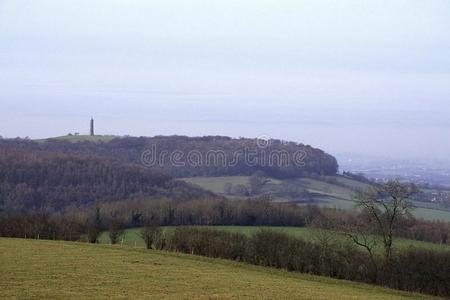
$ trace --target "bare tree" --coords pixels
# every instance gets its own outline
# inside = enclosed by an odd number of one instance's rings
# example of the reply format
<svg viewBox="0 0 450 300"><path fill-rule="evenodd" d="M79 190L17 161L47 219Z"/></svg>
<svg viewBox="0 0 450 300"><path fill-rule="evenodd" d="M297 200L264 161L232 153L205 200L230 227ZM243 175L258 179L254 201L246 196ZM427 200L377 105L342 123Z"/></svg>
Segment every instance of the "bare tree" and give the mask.
<svg viewBox="0 0 450 300"><path fill-rule="evenodd" d="M95 223L91 222L87 225L87 232L88 242L93 244L98 243L98 238L100 237L101 231L100 227Z"/></svg>
<svg viewBox="0 0 450 300"><path fill-rule="evenodd" d="M163 232L161 228L161 227L153 225L148 225L141 230L141 237L144 239L146 246L147 249L161 249L164 247L163 236Z"/></svg>
<svg viewBox="0 0 450 300"><path fill-rule="evenodd" d="M354 221L354 223L343 225L346 234L350 239L357 247L361 247L366 250L369 256L373 269L371 281L376 282L378 276L378 272L379 268L376 257L376 246L378 245L376 235L372 234L376 231L374 231L370 221L366 223L363 219L359 219Z"/></svg>
<svg viewBox="0 0 450 300"><path fill-rule="evenodd" d="M111 222L109 226L109 234L110 240L113 245L118 243L119 239L124 235L123 225L119 222L114 220L114 221Z"/></svg>
<svg viewBox="0 0 450 300"><path fill-rule="evenodd" d="M405 184L395 180L386 183L377 188L371 188L364 192L359 192L355 198L358 207L362 209L363 216L367 216L368 226L374 226L375 233L381 236L384 249L384 256L386 263L390 260L392 252L393 240L394 232L399 222L402 218L411 216L411 212L414 207L410 199L414 194L418 193L417 187L413 184ZM366 248L370 253L369 248L373 248L372 242L367 243L358 239L352 238L355 243Z"/></svg>
<svg viewBox="0 0 450 300"><path fill-rule="evenodd" d="M102 225L100 210L100 207L96 207L94 215L91 220L90 217L87 221L87 231L88 241L91 243L97 243L99 237L101 233Z"/></svg>

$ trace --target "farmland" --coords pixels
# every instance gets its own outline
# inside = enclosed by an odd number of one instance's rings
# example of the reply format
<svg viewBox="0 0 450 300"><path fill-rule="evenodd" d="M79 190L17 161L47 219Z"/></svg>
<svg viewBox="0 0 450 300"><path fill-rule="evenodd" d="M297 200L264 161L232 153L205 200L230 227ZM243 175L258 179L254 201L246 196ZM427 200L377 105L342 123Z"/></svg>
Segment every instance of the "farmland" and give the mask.
<svg viewBox="0 0 450 300"><path fill-rule="evenodd" d="M320 206L347 210L355 208L355 203L352 199L356 190L363 190L369 188L368 184L337 175L338 176L327 176L326 181L312 178L299 178L284 180L271 179L262 189L262 193L272 193L280 188L281 184L284 182L300 187L310 193L311 200L306 203L302 201L299 205L314 203ZM234 185L248 185L250 176L225 176L223 177L198 177L184 178L183 180L189 183L197 185L203 188L219 194L230 196L224 193L225 184L230 183ZM426 220L437 220L450 221L450 211L441 208L431 203L418 202L414 202L415 208L412 214L418 218L422 218ZM276 201L292 201L284 198L275 198Z"/></svg>
<svg viewBox="0 0 450 300"><path fill-rule="evenodd" d="M180 254L110 246L65 242L12 239L0 238L0 247L2 271L0 275L0 299L39 298L45 299L54 298L76 299L85 298L106 299L133 298L170 299L255 299L330 299L435 299L431 297L397 291L369 285L300 274L217 259L212 259Z"/></svg>

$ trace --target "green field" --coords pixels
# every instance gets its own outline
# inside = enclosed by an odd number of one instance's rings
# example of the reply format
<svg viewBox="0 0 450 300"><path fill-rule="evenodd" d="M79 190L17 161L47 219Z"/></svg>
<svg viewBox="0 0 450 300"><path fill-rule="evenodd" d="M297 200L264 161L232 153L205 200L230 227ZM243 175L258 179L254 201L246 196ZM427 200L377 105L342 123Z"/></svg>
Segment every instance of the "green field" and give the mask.
<svg viewBox="0 0 450 300"><path fill-rule="evenodd" d="M232 232L238 232L249 235L258 231L262 228L264 228L286 233L290 235L308 240L315 240L319 239L325 235L335 238L337 242L346 240L347 238L342 234L331 231L326 231L317 229L301 227L266 227L244 226L197 226L197 228L210 228ZM413 247L425 249L430 249L440 251L450 251L450 246L444 245L440 245L418 241L403 239L394 239L394 249L400 249L409 247ZM123 244L134 247L145 247L144 241L141 237L139 228L126 230L123 239ZM103 244L109 244L110 242L107 231L100 236L99 242ZM164 230L169 233L174 230L175 227L165 227ZM380 243L379 248L380 253L382 248Z"/></svg>
<svg viewBox="0 0 450 300"><path fill-rule="evenodd" d="M247 186L249 181L249 176L225 176L223 177L199 177L183 178L182 180L192 184L197 185L205 189L213 192L219 194L224 194L224 188L226 183L230 183L234 185L242 184Z"/></svg>
<svg viewBox="0 0 450 300"><path fill-rule="evenodd" d="M108 142L116 138L120 138L120 136L112 135L96 135L92 136L88 135L67 135L65 136L61 136L52 138L48 138L51 140L61 140L73 142L89 141L90 142ZM47 140L49 139L43 139L45 140L37 140L39 141L43 141Z"/></svg>
<svg viewBox="0 0 450 300"><path fill-rule="evenodd" d="M160 299L383 299L436 299L427 296L402 292L369 285L336 280L322 277L287 272L270 268L259 267L235 262L180 254L102 245L51 241L12 239L0 238L1 271L0 276L0 299L9 299Z"/></svg>
<svg viewBox="0 0 450 300"><path fill-rule="evenodd" d="M313 194L313 199L319 206L349 210L355 208L355 202L352 200L356 189L367 189L370 185L338 175L326 177L331 181L327 182L321 180L310 178L302 178L285 180L302 188ZM226 176L222 177L199 177L183 178L184 181L194 184L218 194L224 194L224 187L226 183L248 185L249 180L249 176ZM441 209L436 205L431 203L415 202L416 208L412 214L418 218L422 218L426 220L439 220L450 221L450 211ZM263 189L263 193L271 193L284 181L272 179ZM286 199L281 198L273 200L280 201L285 201Z"/></svg>

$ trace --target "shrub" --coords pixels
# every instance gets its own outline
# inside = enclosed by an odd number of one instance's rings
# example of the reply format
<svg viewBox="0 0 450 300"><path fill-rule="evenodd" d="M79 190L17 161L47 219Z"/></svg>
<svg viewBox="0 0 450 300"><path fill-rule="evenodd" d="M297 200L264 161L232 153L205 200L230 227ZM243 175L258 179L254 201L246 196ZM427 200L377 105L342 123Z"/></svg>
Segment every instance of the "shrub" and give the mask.
<svg viewBox="0 0 450 300"><path fill-rule="evenodd" d="M117 244L118 240L119 242L120 237L122 237L124 233L124 230L121 228L123 227L120 223L116 221L112 221L109 227L109 235L111 243L112 245Z"/></svg>
<svg viewBox="0 0 450 300"><path fill-rule="evenodd" d="M162 242L163 234L162 229L158 226L145 226L141 231L141 235L145 242L147 250L148 249L162 249L163 241Z"/></svg>

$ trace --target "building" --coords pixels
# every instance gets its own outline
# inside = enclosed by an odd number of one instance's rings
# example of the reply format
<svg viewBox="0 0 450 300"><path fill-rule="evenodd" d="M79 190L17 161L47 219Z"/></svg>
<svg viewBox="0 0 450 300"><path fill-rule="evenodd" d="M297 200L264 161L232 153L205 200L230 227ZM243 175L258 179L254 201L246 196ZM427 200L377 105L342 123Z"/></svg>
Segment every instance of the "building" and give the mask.
<svg viewBox="0 0 450 300"><path fill-rule="evenodd" d="M91 118L90 123L90 136L94 136L95 135L94 132L94 120L95 119Z"/></svg>

